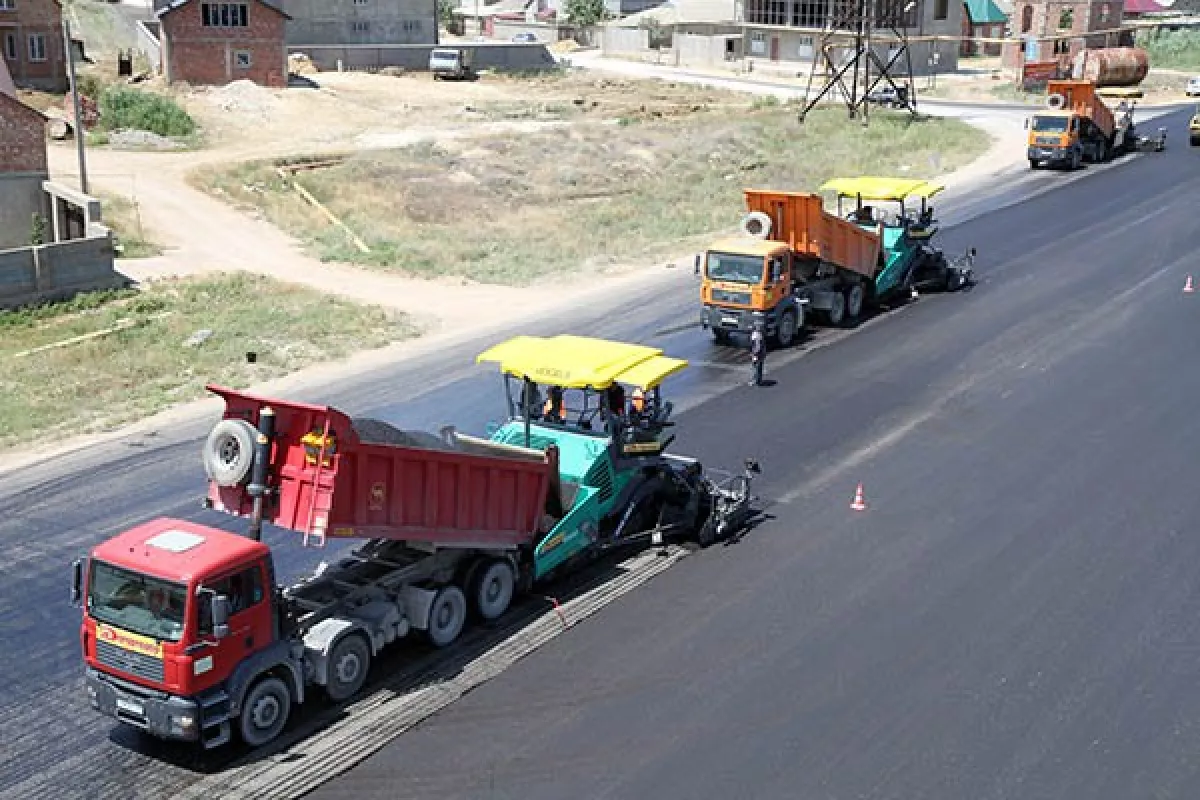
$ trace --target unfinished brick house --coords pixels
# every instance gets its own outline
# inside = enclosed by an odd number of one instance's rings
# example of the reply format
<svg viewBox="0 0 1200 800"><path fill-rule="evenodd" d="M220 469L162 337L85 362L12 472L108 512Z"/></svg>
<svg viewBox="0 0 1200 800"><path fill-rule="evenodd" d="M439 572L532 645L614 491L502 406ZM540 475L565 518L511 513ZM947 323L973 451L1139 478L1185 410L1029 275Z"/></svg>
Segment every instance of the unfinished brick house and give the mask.
<svg viewBox="0 0 1200 800"><path fill-rule="evenodd" d="M18 87L65 93L68 85L62 35L62 10L59 0L0 0L0 47L7 70Z"/></svg>
<svg viewBox="0 0 1200 800"><path fill-rule="evenodd" d="M162 70L167 82L184 82L195 85L222 85L236 80L247 79L264 86L283 87L287 85L287 56L285 38L285 22L290 17L278 6L278 0L247 0L243 2L202 2L198 0L155 0L155 13L160 23Z"/></svg>
<svg viewBox="0 0 1200 800"><path fill-rule="evenodd" d="M42 114L18 100L13 82L4 63L0 60L0 250L29 245L34 213L45 213L46 202L42 184L48 177L47 149L45 135L45 119Z"/></svg>
<svg viewBox="0 0 1200 800"><path fill-rule="evenodd" d="M1057 61L1066 68L1081 49L1125 45L1128 36L1120 31L1124 10L1124 0L1017 0L1011 17L1012 35L1023 41L1004 44L1003 52L1003 67L1016 68L1026 61Z"/></svg>

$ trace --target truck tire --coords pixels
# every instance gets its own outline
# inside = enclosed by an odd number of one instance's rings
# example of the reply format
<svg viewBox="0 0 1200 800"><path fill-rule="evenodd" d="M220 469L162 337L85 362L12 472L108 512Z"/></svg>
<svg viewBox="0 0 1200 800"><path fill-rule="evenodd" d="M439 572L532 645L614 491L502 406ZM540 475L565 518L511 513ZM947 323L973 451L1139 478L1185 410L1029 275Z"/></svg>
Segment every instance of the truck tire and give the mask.
<svg viewBox="0 0 1200 800"><path fill-rule="evenodd" d="M1036 170L1039 166L1039 161L1036 159L1029 159L1029 165L1031 170Z"/></svg>
<svg viewBox="0 0 1200 800"><path fill-rule="evenodd" d="M826 313L829 324L833 327L839 327L844 323L846 316L846 297L840 292L833 292L833 302L830 309Z"/></svg>
<svg viewBox="0 0 1200 800"><path fill-rule="evenodd" d="M715 343L722 345L728 345L731 341L729 332L725 330L717 328L713 328L712 331Z"/></svg>
<svg viewBox="0 0 1200 800"><path fill-rule="evenodd" d="M283 730L290 714L291 695L283 681L276 677L266 676L254 684L244 697L239 718L239 732L244 742L251 747L260 747L274 740Z"/></svg>
<svg viewBox="0 0 1200 800"><path fill-rule="evenodd" d="M446 647L455 641L461 633L465 625L467 605L463 592L456 586L451 585L440 588L431 604L426 634L430 642L437 647Z"/></svg>
<svg viewBox="0 0 1200 800"><path fill-rule="evenodd" d="M206 439L203 449L202 458L208 477L220 486L229 487L240 485L249 478L254 457L254 449L257 431L248 421L236 419L225 419L216 424Z"/></svg>
<svg viewBox="0 0 1200 800"><path fill-rule="evenodd" d="M486 621L492 621L503 615L511 605L515 589L515 576L509 561L502 559L495 559L484 563L472 578L469 588L473 608L480 618Z"/></svg>
<svg viewBox="0 0 1200 800"><path fill-rule="evenodd" d="M794 309L789 309L781 315L778 326L775 338L777 345L781 348L785 348L791 345L794 340L799 327L798 318L798 312Z"/></svg>
<svg viewBox="0 0 1200 800"><path fill-rule="evenodd" d="M366 640L359 634L348 634L340 639L329 653L327 659L327 673L325 690L330 699L336 702L344 701L358 692L365 682L370 668L371 650Z"/></svg>
<svg viewBox="0 0 1200 800"><path fill-rule="evenodd" d="M846 290L846 317L851 320L856 320L861 315L865 297L865 293L862 284L856 282Z"/></svg>

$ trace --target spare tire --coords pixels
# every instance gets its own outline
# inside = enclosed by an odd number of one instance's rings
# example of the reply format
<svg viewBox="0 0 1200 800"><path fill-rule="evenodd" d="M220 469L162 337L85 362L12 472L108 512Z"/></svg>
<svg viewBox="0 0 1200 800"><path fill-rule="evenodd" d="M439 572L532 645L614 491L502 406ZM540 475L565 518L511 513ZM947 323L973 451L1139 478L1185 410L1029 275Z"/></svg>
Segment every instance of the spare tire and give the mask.
<svg viewBox="0 0 1200 800"><path fill-rule="evenodd" d="M1048 107L1052 109L1060 109L1064 107L1066 103L1066 99L1064 95L1060 93L1053 93L1048 96L1046 100Z"/></svg>
<svg viewBox="0 0 1200 800"><path fill-rule="evenodd" d="M772 219L766 214L759 211L755 211L747 214L743 219L741 225L741 230L745 235L761 239L766 239L770 236L772 227Z"/></svg>
<svg viewBox="0 0 1200 800"><path fill-rule="evenodd" d="M249 478L254 458L254 449L258 431L246 420L232 419L224 419L213 428L205 442L202 457L206 472L209 478L222 487L230 487L242 484Z"/></svg>

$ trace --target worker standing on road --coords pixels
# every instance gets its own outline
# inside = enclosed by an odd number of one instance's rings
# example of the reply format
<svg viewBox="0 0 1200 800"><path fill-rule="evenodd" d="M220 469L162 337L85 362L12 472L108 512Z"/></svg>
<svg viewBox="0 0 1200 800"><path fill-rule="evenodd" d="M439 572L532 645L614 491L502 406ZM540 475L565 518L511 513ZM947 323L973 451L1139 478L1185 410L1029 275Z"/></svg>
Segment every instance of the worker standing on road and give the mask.
<svg viewBox="0 0 1200 800"><path fill-rule="evenodd" d="M750 349L753 368L753 378L749 385L761 386L763 379L763 372L765 364L766 347L761 323L756 325L751 337L751 344Z"/></svg>

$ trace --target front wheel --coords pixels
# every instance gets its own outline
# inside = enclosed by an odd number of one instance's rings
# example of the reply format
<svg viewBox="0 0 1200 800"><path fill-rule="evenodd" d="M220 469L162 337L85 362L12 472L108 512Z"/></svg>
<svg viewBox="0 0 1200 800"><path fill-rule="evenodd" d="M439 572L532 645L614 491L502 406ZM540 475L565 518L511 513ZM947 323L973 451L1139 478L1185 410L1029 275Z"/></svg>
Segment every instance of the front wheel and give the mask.
<svg viewBox="0 0 1200 800"><path fill-rule="evenodd" d="M260 747L272 741L281 733L287 722L290 712L291 700L290 691L281 679L273 677L266 677L255 684L244 698L240 714L239 729L243 741L251 747Z"/></svg>
<svg viewBox="0 0 1200 800"><path fill-rule="evenodd" d="M791 345L795 337L799 327L797 311L790 309L783 313L780 319L776 336L776 340L780 348L785 348Z"/></svg>

